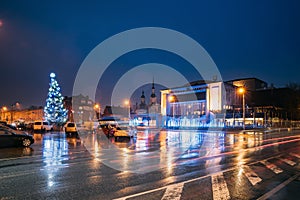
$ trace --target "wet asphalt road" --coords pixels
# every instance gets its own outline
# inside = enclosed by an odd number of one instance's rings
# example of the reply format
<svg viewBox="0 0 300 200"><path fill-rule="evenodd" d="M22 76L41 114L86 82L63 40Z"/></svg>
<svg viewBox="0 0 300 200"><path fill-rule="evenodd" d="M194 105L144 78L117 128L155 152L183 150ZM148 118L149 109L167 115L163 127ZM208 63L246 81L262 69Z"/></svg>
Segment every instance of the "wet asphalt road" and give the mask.
<svg viewBox="0 0 300 200"><path fill-rule="evenodd" d="M138 132L137 138L116 142L112 138L108 140L100 134L82 134L80 139L76 138L66 138L64 134L56 132L41 134L34 134L35 142L30 148L10 148L0 149L0 199L115 199L119 198L128 199L246 199L300 199L299 185L300 169L300 131L260 132L234 133L195 131L153 131L146 130Z"/></svg>

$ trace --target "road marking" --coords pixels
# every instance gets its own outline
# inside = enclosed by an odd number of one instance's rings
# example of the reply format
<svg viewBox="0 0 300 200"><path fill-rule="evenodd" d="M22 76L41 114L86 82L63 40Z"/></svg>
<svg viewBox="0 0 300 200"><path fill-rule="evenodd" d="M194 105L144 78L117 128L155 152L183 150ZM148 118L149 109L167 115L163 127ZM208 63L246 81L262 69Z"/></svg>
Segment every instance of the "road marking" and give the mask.
<svg viewBox="0 0 300 200"><path fill-rule="evenodd" d="M137 193L130 195L117 198L113 199L116 200L125 200L129 198L132 198L137 197L143 195L150 194L148 193L156 192L161 190L166 189L174 184L170 184L172 185L169 185L154 189L150 190L147 190L143 192ZM238 168L240 168L240 166L234 166L236 167L231 167L221 171L220 172L212 173L199 177L191 179L190 179L186 181L180 182L183 184L190 183L195 181L202 180L211 176L221 173L228 172L234 170ZM263 160L275 159L273 158L277 158L281 155L276 155L271 157ZM261 162L259 161L255 161L254 162L247 164L249 165L251 165L256 164ZM245 165L244 167L246 167Z"/></svg>
<svg viewBox="0 0 300 200"><path fill-rule="evenodd" d="M16 173L12 175L1 176L0 179L1 181L1 179L14 178L20 176L24 176L34 174L37 172L35 171L30 171L32 172L28 171L29 172L23 171L25 172L17 173L19 174Z"/></svg>
<svg viewBox="0 0 300 200"><path fill-rule="evenodd" d="M41 157L41 155L38 155L34 156L24 156L9 158L4 158L0 159L1 162L4 161L18 160L24 158L25 159L30 158L34 158Z"/></svg>
<svg viewBox="0 0 300 200"><path fill-rule="evenodd" d="M297 164L293 161L285 158L280 158L280 160L281 160L291 166L293 166Z"/></svg>
<svg viewBox="0 0 300 200"><path fill-rule="evenodd" d="M213 199L216 200L221 200L230 199L230 196L228 188L222 172L211 176L212 183L213 195Z"/></svg>
<svg viewBox="0 0 300 200"><path fill-rule="evenodd" d="M261 161L261 163L267 167L267 168L271 170L275 173L278 174L283 172L283 170L275 165L267 161Z"/></svg>
<svg viewBox="0 0 300 200"><path fill-rule="evenodd" d="M300 155L295 153L291 153L289 154L300 159Z"/></svg>
<svg viewBox="0 0 300 200"><path fill-rule="evenodd" d="M173 185L167 188L167 189L164 194L164 195L161 200L180 200L184 184L183 183L180 183Z"/></svg>
<svg viewBox="0 0 300 200"><path fill-rule="evenodd" d="M264 200L268 199L283 188L291 182L298 178L300 174L300 173L299 173L295 175L279 185L272 190L263 195L256 200Z"/></svg>
<svg viewBox="0 0 300 200"><path fill-rule="evenodd" d="M262 181L262 180L249 166L245 166L243 167L245 176L246 176L253 186Z"/></svg>

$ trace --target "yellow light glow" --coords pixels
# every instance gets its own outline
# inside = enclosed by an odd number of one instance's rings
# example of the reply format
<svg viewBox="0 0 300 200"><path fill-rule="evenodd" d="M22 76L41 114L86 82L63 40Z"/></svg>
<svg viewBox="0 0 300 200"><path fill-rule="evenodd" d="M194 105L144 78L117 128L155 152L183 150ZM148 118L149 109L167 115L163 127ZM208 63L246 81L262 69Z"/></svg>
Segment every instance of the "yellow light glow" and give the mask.
<svg viewBox="0 0 300 200"><path fill-rule="evenodd" d="M124 103L125 105L129 105L129 100L125 100Z"/></svg>
<svg viewBox="0 0 300 200"><path fill-rule="evenodd" d="M245 89L242 87L238 89L238 91L240 94L244 94L245 93Z"/></svg>
<svg viewBox="0 0 300 200"><path fill-rule="evenodd" d="M95 104L94 107L94 109L99 109L100 105L99 107L99 104Z"/></svg>
<svg viewBox="0 0 300 200"><path fill-rule="evenodd" d="M174 96L169 96L168 100L170 101L168 102L172 102L176 99L175 98Z"/></svg>
<svg viewBox="0 0 300 200"><path fill-rule="evenodd" d="M2 108L3 111L7 111L7 107L5 106L3 107Z"/></svg>

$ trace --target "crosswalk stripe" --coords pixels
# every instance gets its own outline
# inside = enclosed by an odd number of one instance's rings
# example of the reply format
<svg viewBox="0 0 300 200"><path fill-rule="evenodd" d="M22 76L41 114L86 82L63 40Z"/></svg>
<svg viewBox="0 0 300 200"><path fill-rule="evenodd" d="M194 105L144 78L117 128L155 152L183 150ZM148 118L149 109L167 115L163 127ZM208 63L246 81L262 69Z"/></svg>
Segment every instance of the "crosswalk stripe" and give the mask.
<svg viewBox="0 0 300 200"><path fill-rule="evenodd" d="M293 161L285 158L280 158L280 160L281 160L291 166L293 166L297 164Z"/></svg>
<svg viewBox="0 0 300 200"><path fill-rule="evenodd" d="M290 183L296 179L300 176L300 173L297 174L285 181L280 184L281 185L276 186L276 187L265 194L257 199L258 200L266 200L273 196L275 196L275 194L283 188L287 186Z"/></svg>
<svg viewBox="0 0 300 200"><path fill-rule="evenodd" d="M245 166L243 167L245 176L246 176L253 186L262 181L262 180L249 166Z"/></svg>
<svg viewBox="0 0 300 200"><path fill-rule="evenodd" d="M300 159L300 155L295 153L290 153L290 155L296 157Z"/></svg>
<svg viewBox="0 0 300 200"><path fill-rule="evenodd" d="M283 172L283 170L275 165L267 161L261 161L261 163L267 167L267 168L271 170L275 173L278 174Z"/></svg>
<svg viewBox="0 0 300 200"><path fill-rule="evenodd" d="M177 183L179 184L175 184L167 188L164 194L164 195L161 200L180 200L184 184L182 183Z"/></svg>
<svg viewBox="0 0 300 200"><path fill-rule="evenodd" d="M214 200L221 200L230 199L230 196L228 188L226 182L224 178L223 173L219 173L211 176L212 181L213 197Z"/></svg>
<svg viewBox="0 0 300 200"><path fill-rule="evenodd" d="M116 200L126 200L126 199L138 197L143 195L147 195L153 192L156 192L161 191L165 189L167 190L168 188L174 186L172 185L167 185L162 187L137 193L130 195L125 196L113 199ZM221 173L228 172L229 172L236 169L240 169L240 166L236 167L231 167L216 173L210 174L209 174L191 179L187 180L181 183L184 184L191 183L195 181L203 180L203 179L211 177ZM248 179L251 183L253 185L257 184L258 182L262 181L256 174L255 172L251 173L252 171L248 166L244 165L243 166L243 172ZM275 156L270 157L267 159L274 159L280 157L277 155ZM256 164L260 162L261 161L255 161L250 164ZM251 179L251 175L252 173L252 177Z"/></svg>

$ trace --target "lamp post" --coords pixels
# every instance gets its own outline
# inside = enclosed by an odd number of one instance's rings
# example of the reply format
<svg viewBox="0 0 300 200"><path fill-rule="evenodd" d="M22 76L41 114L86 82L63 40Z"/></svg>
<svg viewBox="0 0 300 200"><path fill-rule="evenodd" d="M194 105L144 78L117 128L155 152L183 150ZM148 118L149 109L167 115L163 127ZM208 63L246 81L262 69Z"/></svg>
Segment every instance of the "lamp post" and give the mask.
<svg viewBox="0 0 300 200"><path fill-rule="evenodd" d="M173 108L175 108L174 104L175 100L175 98L172 94L172 96L169 96L169 102L172 103L173 103L172 108L172 118L174 118L174 113L175 109Z"/></svg>
<svg viewBox="0 0 300 200"><path fill-rule="evenodd" d="M100 105L99 104L95 104L94 107L94 109L96 113L96 118L99 119L100 119Z"/></svg>
<svg viewBox="0 0 300 200"><path fill-rule="evenodd" d="M4 105L1 109L1 114L0 118L2 121L2 117L5 118L5 114L7 110L7 107L5 106Z"/></svg>
<svg viewBox="0 0 300 200"><path fill-rule="evenodd" d="M130 101L129 100L125 100L124 103L127 107L128 105L128 118L130 122Z"/></svg>
<svg viewBox="0 0 300 200"><path fill-rule="evenodd" d="M173 103L172 108L172 121L170 121L174 123L172 125L174 129L175 125L175 118L174 120L175 112L175 103L174 105L175 100L175 96L173 95L171 95L171 97L170 95L168 99L170 103Z"/></svg>
<svg viewBox="0 0 300 200"><path fill-rule="evenodd" d="M245 131L245 88L242 87L238 89L238 91L241 95L242 93L242 97L243 111L243 128Z"/></svg>

